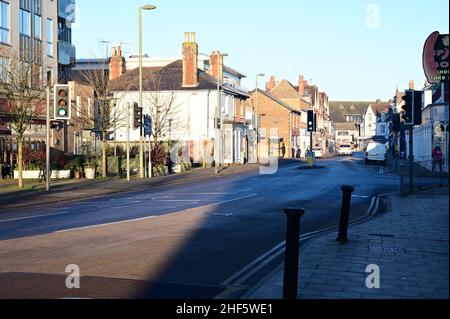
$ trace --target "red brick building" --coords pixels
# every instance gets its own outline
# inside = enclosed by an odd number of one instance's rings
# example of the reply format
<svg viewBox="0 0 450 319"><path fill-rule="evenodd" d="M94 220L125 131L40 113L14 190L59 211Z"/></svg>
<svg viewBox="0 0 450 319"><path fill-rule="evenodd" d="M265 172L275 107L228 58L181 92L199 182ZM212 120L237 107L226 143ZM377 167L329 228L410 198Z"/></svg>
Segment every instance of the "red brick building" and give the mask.
<svg viewBox="0 0 450 319"><path fill-rule="evenodd" d="M258 100L258 112L260 120L260 129L259 154L262 159L266 158L270 156L278 157L282 157L282 146L284 145L286 149L286 158L292 158L292 149L295 137L299 136L302 125L301 116L302 112L268 92L259 89L251 92L251 99L247 102L254 108L256 108L256 100Z"/></svg>

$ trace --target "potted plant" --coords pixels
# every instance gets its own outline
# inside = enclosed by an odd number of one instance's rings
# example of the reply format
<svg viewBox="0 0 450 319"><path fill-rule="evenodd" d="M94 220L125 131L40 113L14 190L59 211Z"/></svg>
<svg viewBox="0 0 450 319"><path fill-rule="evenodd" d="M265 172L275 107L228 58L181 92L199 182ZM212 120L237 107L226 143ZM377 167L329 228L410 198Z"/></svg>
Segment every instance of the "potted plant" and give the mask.
<svg viewBox="0 0 450 319"><path fill-rule="evenodd" d="M90 156L86 158L85 168L84 169L85 173L85 177L90 180L95 179L96 175L97 160L96 156Z"/></svg>
<svg viewBox="0 0 450 319"><path fill-rule="evenodd" d="M78 156L74 159L73 163L74 175L75 179L81 179L82 175L82 160L80 156Z"/></svg>

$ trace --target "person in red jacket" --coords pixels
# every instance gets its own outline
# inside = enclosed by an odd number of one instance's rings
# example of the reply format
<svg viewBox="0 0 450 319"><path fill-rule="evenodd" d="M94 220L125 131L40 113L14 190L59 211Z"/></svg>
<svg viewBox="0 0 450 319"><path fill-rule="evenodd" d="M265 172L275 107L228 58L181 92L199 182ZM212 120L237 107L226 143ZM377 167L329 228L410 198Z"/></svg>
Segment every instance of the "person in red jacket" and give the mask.
<svg viewBox="0 0 450 319"><path fill-rule="evenodd" d="M433 161L433 166L432 170L433 172L436 170L436 166L439 165L440 171L442 174L442 166L443 154L441 149L438 145L437 147L435 147L432 153Z"/></svg>

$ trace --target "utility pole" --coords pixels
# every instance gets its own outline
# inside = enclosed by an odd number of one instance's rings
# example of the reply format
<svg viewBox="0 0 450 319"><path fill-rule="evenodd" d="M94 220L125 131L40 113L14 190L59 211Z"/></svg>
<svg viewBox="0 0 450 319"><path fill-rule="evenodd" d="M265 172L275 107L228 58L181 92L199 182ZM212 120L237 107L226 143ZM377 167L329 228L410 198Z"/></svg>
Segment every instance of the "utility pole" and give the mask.
<svg viewBox="0 0 450 319"><path fill-rule="evenodd" d="M138 10L139 24L139 107L143 108L143 91L142 66L142 50L143 52L142 45L142 9L140 6ZM143 149L143 145L142 126L141 124L140 131L140 148L139 152L140 166L140 178L143 179L144 177L144 166ZM143 115L142 113L141 116Z"/></svg>
<svg viewBox="0 0 450 319"><path fill-rule="evenodd" d="M409 191L411 194L414 190L414 186L413 185L414 179L413 175L414 171L414 162L413 143L413 127L411 124L409 127L409 174Z"/></svg>
<svg viewBox="0 0 450 319"><path fill-rule="evenodd" d="M259 87L258 79L259 77L263 77L266 75L261 73L256 75L256 83L255 96L256 104L255 108L256 128L257 144L256 146L257 148L256 153L257 163L259 163L260 159L260 139L259 135L260 129L259 107L259 96L258 85Z"/></svg>

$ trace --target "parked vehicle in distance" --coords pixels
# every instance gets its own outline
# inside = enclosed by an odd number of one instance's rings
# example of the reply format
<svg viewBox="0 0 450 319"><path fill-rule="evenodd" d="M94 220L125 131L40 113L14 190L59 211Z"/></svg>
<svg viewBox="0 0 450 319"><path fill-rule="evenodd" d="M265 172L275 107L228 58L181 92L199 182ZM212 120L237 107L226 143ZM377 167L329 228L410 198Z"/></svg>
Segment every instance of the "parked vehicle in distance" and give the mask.
<svg viewBox="0 0 450 319"><path fill-rule="evenodd" d="M387 149L386 144L377 142L370 142L368 146L366 152L366 156L365 161L367 165L371 162L377 162L381 163L385 165L387 164Z"/></svg>
<svg viewBox="0 0 450 319"><path fill-rule="evenodd" d="M323 151L322 148L314 148L313 151L316 159L317 158L322 158L324 154L323 155Z"/></svg>
<svg viewBox="0 0 450 319"><path fill-rule="evenodd" d="M352 156L354 151L352 146L349 144L345 144L340 146L338 151L338 155L345 156Z"/></svg>

